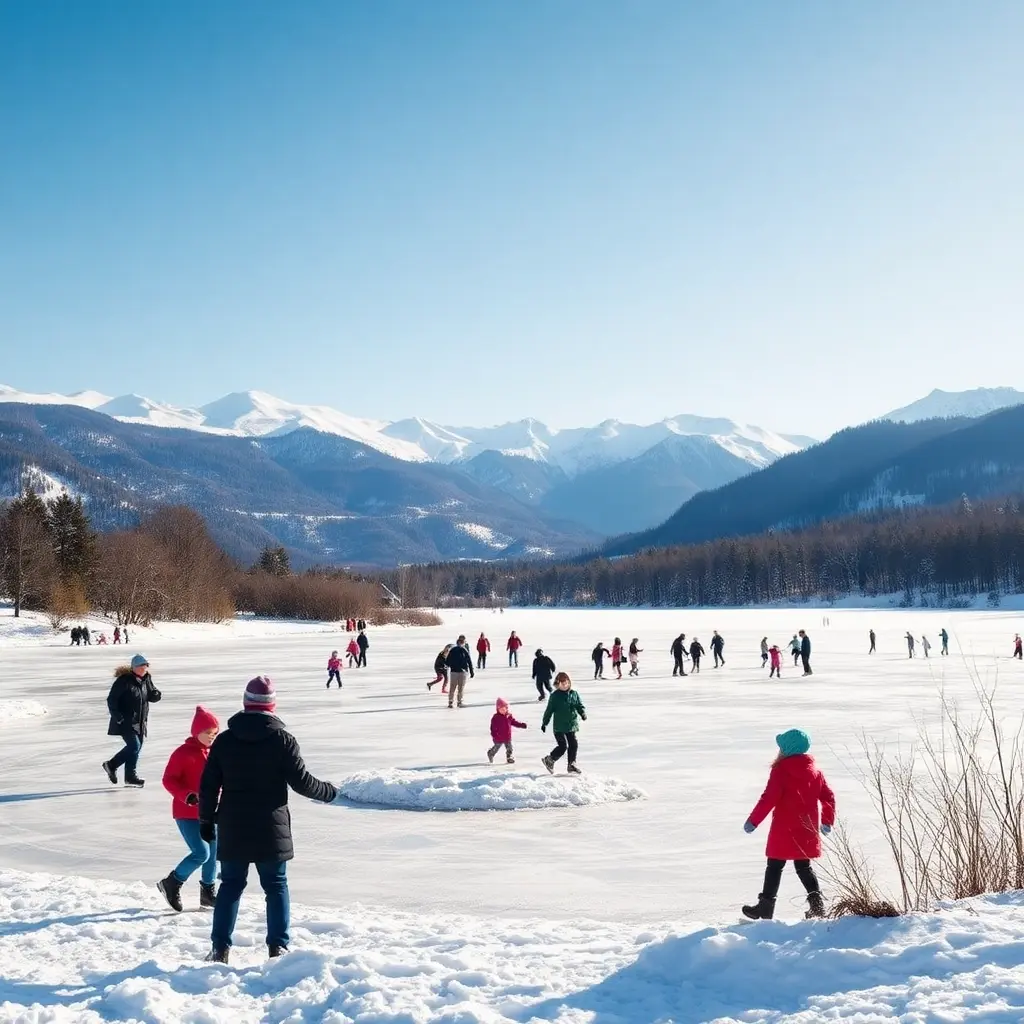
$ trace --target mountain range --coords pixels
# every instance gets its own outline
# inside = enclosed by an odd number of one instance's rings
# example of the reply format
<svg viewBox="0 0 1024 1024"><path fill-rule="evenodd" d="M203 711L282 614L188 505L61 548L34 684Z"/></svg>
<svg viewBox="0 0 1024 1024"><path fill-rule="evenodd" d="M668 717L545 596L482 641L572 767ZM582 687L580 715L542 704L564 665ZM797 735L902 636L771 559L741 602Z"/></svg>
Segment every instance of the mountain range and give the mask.
<svg viewBox="0 0 1024 1024"><path fill-rule="evenodd" d="M196 506L214 522L219 542L244 561L267 543L286 543L301 562L376 564L446 559L562 555L593 547L612 535L608 552L722 532L805 521L817 507L774 510L779 502L760 490L762 478L773 469L785 479L794 460L806 460L812 478L824 481L892 456L926 435L960 428L952 419L914 431L917 421L978 415L1024 402L1024 393L1005 388L958 393L935 392L918 402L889 414L850 449L842 449L843 432L822 445L805 436L780 434L731 420L681 415L643 426L609 420L592 427L554 429L532 418L493 427L451 427L414 417L397 421L362 419L325 406L295 404L258 391L236 392L193 410L132 394L113 398L91 390L70 395L25 393L0 385L0 497L15 492L27 471L44 487L66 487L83 495L100 525L129 521L157 502L179 501ZM702 528L695 528L694 509L713 509L714 495L744 495L712 513ZM848 462L854 448L860 461Z"/></svg>

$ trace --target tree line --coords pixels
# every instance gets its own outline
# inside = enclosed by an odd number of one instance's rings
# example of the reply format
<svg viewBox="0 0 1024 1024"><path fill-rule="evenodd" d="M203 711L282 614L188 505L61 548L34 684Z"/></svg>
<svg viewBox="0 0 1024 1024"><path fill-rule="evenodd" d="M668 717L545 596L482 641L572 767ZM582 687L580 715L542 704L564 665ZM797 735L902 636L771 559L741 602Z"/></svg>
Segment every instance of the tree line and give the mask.
<svg viewBox="0 0 1024 1024"><path fill-rule="evenodd" d="M333 621L353 617L376 621L389 617L379 582L334 569L313 569L294 575L284 548L266 548L253 567L242 569L214 542L201 515L187 506L161 506L143 517L139 525L97 534L81 499L63 493L46 501L28 487L17 498L0 507L0 595L11 602L16 617L25 609L47 612L55 628L88 612L101 613L121 625L148 624L157 620L222 621L242 611L267 616Z"/></svg>
<svg viewBox="0 0 1024 1024"><path fill-rule="evenodd" d="M995 606L1003 594L1024 592L1024 517L1018 497L972 503L965 496L955 505L842 518L795 531L770 531L753 536L690 545L654 548L624 558L583 558L567 562L448 563L406 567L384 574L384 581L409 605L439 606L450 602L467 605L704 607L750 605L789 601L834 601L847 596L899 595L903 604L965 605L982 594Z"/></svg>

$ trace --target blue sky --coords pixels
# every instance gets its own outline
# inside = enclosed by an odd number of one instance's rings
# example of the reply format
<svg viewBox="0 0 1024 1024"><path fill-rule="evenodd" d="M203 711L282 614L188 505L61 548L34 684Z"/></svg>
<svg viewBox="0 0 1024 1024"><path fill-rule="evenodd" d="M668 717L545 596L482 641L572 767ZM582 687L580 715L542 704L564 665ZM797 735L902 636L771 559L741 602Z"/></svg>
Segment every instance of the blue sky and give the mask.
<svg viewBox="0 0 1024 1024"><path fill-rule="evenodd" d="M679 412L732 416L781 430L820 435L941 388L1024 383L1024 4L1016 2L715 2L312 2L0 0L0 381L27 390L135 392L190 406L248 387L381 419L418 415L449 423L490 423L532 415L559 426L619 418L645 422Z"/></svg>

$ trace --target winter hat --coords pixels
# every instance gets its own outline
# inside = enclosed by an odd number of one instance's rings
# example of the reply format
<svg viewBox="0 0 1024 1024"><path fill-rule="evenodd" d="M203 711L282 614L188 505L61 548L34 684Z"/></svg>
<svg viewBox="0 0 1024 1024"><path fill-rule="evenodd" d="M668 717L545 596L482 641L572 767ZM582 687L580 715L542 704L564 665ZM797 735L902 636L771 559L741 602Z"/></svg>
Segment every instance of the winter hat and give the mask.
<svg viewBox="0 0 1024 1024"><path fill-rule="evenodd" d="M140 653L138 653L132 657L130 666L133 670L140 667L148 667L149 663L147 658Z"/></svg>
<svg viewBox="0 0 1024 1024"><path fill-rule="evenodd" d="M810 750L810 737L801 729L791 729L776 736L776 741L782 755L786 757L805 754Z"/></svg>
<svg viewBox="0 0 1024 1024"><path fill-rule="evenodd" d="M219 730L220 726L219 721L214 713L202 706L197 706L195 712L191 727L191 736L196 737L201 733L214 728Z"/></svg>
<svg viewBox="0 0 1024 1024"><path fill-rule="evenodd" d="M496 702L496 711L500 712L503 708L507 709L509 706L506 700L499 697Z"/></svg>
<svg viewBox="0 0 1024 1024"><path fill-rule="evenodd" d="M259 711L271 713L276 709L276 692L273 684L268 676L257 676L248 683L243 696L243 708L248 711Z"/></svg>

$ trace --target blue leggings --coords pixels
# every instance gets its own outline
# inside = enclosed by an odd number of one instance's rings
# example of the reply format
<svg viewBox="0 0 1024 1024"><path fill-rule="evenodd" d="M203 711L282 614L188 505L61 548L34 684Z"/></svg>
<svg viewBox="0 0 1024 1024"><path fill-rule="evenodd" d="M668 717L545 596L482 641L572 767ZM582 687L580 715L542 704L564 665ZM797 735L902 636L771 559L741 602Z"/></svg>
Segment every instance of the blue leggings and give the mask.
<svg viewBox="0 0 1024 1024"><path fill-rule="evenodd" d="M216 839L211 843L207 843L200 837L199 820L183 819L176 819L176 823L181 834L189 848L189 854L178 864L173 873L178 880L183 883L197 870L202 869L201 881L205 885L212 885L216 877Z"/></svg>

